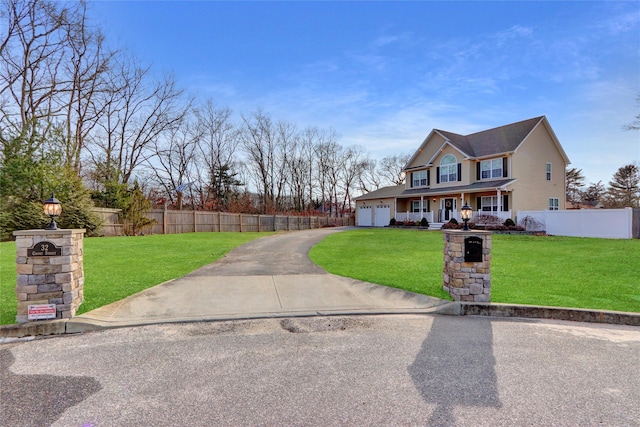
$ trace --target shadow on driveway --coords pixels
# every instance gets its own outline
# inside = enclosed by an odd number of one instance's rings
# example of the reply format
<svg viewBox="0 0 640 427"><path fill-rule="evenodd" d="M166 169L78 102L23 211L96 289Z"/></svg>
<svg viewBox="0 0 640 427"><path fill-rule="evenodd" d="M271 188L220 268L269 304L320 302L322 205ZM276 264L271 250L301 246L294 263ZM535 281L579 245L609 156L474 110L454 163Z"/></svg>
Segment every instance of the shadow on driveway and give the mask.
<svg viewBox="0 0 640 427"><path fill-rule="evenodd" d="M0 349L0 412L3 426L44 426L53 424L67 409L80 403L103 388L96 379L84 376L29 375L12 373L9 368L14 362L14 357L9 349Z"/></svg>
<svg viewBox="0 0 640 427"><path fill-rule="evenodd" d="M500 407L495 366L496 362L493 353L493 338L491 320L479 318L474 322L464 322L464 329L452 318L435 317L430 331L413 363L409 366L408 371L416 387L421 393L425 402L438 404L427 423L431 426L445 426L456 425L454 410L457 406L474 407Z"/></svg>

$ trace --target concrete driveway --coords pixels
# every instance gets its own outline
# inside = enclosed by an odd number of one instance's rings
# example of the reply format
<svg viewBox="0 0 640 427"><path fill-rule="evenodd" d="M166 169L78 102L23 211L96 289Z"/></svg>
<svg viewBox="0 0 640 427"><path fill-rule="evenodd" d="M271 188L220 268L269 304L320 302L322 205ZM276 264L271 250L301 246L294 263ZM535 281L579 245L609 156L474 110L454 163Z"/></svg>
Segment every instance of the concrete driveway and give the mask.
<svg viewBox="0 0 640 427"><path fill-rule="evenodd" d="M216 262L201 268L185 276L154 287L122 300L73 318L67 324L67 332L116 327L171 322L324 315L396 313L426 313L434 311L448 301L342 277L330 274L311 262L308 256L309 249L329 234L343 231L347 228L327 228L283 233L258 239L238 247Z"/></svg>

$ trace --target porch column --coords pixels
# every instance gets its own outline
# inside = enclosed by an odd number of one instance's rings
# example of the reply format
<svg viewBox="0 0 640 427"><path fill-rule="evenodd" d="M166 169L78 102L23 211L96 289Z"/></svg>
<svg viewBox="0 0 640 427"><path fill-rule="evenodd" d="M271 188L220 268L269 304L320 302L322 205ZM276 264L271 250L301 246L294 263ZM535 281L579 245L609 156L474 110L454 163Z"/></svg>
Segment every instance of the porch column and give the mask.
<svg viewBox="0 0 640 427"><path fill-rule="evenodd" d="M497 215L500 219L501 218L500 213L502 210L502 202L501 191L499 188L497 191L497 209L498 211Z"/></svg>
<svg viewBox="0 0 640 427"><path fill-rule="evenodd" d="M424 196L421 196L420 206L421 218L421 219L424 218Z"/></svg>
<svg viewBox="0 0 640 427"><path fill-rule="evenodd" d="M394 205L393 218L396 218L397 216L398 211L397 210L397 197L395 197L394 200Z"/></svg>

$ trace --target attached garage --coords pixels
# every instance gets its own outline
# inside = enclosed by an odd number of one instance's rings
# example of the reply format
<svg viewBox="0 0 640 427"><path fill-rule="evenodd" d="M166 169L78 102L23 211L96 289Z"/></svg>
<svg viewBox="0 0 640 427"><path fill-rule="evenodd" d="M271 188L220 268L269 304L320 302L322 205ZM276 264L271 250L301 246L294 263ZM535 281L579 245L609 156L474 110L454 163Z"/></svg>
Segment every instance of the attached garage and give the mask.
<svg viewBox="0 0 640 427"><path fill-rule="evenodd" d="M363 226L368 227L372 226L372 211L371 206L359 206L357 214L357 226Z"/></svg>
<svg viewBox="0 0 640 427"><path fill-rule="evenodd" d="M391 210L390 205L382 205L374 207L374 223L376 227L381 227L388 226L391 218Z"/></svg>

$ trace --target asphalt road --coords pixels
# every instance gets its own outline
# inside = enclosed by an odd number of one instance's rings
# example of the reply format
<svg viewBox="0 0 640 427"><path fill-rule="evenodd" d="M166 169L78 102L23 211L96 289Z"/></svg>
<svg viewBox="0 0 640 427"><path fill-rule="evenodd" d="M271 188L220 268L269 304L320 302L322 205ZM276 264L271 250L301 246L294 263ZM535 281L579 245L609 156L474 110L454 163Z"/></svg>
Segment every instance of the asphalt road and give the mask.
<svg viewBox="0 0 640 427"><path fill-rule="evenodd" d="M456 317L424 315L380 316L325 317L160 325L0 344L0 425L7 426L280 426L382 425L387 426L640 426L640 328L547 321L502 320L483 317Z"/></svg>

